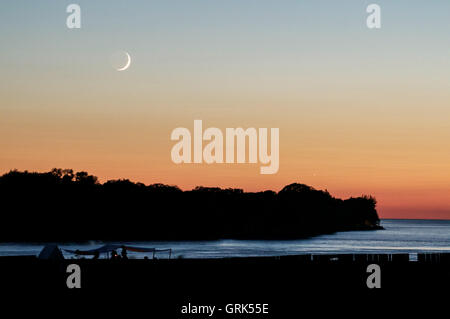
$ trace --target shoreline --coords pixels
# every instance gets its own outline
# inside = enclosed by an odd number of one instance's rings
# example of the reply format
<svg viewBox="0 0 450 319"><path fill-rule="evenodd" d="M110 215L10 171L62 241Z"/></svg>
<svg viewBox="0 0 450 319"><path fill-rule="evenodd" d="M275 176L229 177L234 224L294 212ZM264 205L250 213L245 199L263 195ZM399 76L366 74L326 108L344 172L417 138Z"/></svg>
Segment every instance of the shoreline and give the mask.
<svg viewBox="0 0 450 319"><path fill-rule="evenodd" d="M118 259L114 260L103 258L96 259L88 258L66 258L62 259L40 258L36 255L24 255L0 256L0 261L31 261L46 262L48 261L66 263L64 262L90 262L94 263L99 262L123 263L148 262L194 262L201 261L207 263L212 261L217 262L228 262L267 261L284 261L308 263L360 263L371 262L394 263L416 262L431 263L448 263L450 266L450 252L428 252L406 253L401 252L397 253L353 253L331 254L319 253L313 254L309 253L301 254L282 255L270 256L249 256L243 257L239 256L233 257L201 258L164 258L146 259L140 258ZM417 260L411 260L412 255L417 256Z"/></svg>

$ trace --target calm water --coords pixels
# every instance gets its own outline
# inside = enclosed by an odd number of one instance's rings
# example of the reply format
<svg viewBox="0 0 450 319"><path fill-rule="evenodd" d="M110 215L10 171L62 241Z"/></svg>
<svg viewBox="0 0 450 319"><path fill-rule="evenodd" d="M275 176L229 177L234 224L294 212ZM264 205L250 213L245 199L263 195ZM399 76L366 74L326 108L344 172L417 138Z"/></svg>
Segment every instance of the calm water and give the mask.
<svg viewBox="0 0 450 319"><path fill-rule="evenodd" d="M450 221L402 220L383 220L382 225L387 229L376 231L364 231L344 232L319 236L312 239L284 241L268 241L228 240L197 242L122 242L131 245L146 247L151 247L159 249L172 248L172 256L176 258L180 256L187 258L214 258L244 256L273 256L297 254L352 253L406 253L429 252L450 252ZM44 244L25 244L3 243L0 246L0 256L11 255L38 255ZM99 247L105 243L99 242L93 242L84 244L61 244L60 248L77 249L91 249ZM134 254L130 252L129 258L143 258L144 254ZM156 257L167 258L167 253L158 253ZM65 253L67 259L74 256Z"/></svg>

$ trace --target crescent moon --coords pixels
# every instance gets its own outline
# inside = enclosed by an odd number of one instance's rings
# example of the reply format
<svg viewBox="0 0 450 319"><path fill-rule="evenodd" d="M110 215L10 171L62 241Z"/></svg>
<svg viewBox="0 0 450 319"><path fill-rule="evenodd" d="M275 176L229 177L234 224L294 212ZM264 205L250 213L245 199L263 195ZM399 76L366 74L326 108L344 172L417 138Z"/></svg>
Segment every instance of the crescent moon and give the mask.
<svg viewBox="0 0 450 319"><path fill-rule="evenodd" d="M127 63L122 68L118 68L117 71L123 71L129 68L129 67L131 63L131 57L126 51L125 53L127 56Z"/></svg>

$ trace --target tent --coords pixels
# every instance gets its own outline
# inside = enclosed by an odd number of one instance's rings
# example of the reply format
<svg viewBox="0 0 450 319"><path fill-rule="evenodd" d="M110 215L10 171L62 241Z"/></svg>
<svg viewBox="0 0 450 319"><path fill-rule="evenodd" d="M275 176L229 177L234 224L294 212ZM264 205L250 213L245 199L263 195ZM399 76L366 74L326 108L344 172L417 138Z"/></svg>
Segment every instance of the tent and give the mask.
<svg viewBox="0 0 450 319"><path fill-rule="evenodd" d="M89 255L94 256L98 254L105 253L110 253L119 249L124 249L127 251L140 252L142 253L149 252L153 253L153 258L156 252L169 252L169 258L170 260L172 249L160 249L141 247L132 246L115 244L107 244L96 249L86 250L78 250L63 249L67 252L77 255Z"/></svg>
<svg viewBox="0 0 450 319"><path fill-rule="evenodd" d="M49 244L45 246L44 247L38 256L38 259L55 260L62 260L65 258L64 257L61 251L57 245L53 244Z"/></svg>
<svg viewBox="0 0 450 319"><path fill-rule="evenodd" d="M114 245L108 244L95 249L87 250L83 250L83 251L76 249L78 250L63 249L67 252L78 255L95 255L99 253L107 253L111 252L120 248L122 248L122 245Z"/></svg>

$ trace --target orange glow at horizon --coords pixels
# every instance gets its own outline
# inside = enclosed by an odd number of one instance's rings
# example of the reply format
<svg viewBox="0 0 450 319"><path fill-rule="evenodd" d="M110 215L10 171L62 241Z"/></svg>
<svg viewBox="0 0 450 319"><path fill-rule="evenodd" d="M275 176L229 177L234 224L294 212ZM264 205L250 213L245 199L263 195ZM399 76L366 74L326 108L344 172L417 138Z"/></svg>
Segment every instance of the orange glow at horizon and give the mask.
<svg viewBox="0 0 450 319"><path fill-rule="evenodd" d="M77 171L83 170L99 177L102 182L111 179L125 178L146 184L161 183L176 185L183 189L191 189L197 186L213 186L239 188L249 191L273 190L278 191L287 184L295 182L304 183L319 189L327 189L333 196L344 198L366 194L377 197L380 218L416 218L449 219L450 186L446 183L450 178L450 172L444 169L448 166L449 154L437 144L433 145L427 142L421 132L416 135L415 141L425 143L418 149L427 149L426 153L417 151L398 135L385 136L381 133L374 134L366 122L367 132L354 137L351 127L335 128L334 134L323 132L320 126L303 122L302 127L280 126L280 169L276 175L259 175L260 164L173 164L170 158L170 151L175 142L169 140L171 130L180 125L192 130L193 123L186 120L174 121L171 129L167 123L158 123L147 128L145 118L133 116L132 120L115 118L111 115L105 121L87 116L83 118L66 117L54 118L55 113L48 117L34 117L21 127L22 115L15 118L12 111L8 121L0 120L2 134L13 130L15 134L8 140L2 140L0 146L5 152L0 161L3 173L11 169L47 171L54 167L71 168ZM205 121L206 127L223 125L224 121L213 119ZM384 134L398 130L394 125L385 129ZM259 118L260 125L254 127L271 127ZM411 130L410 136L416 134Z"/></svg>

